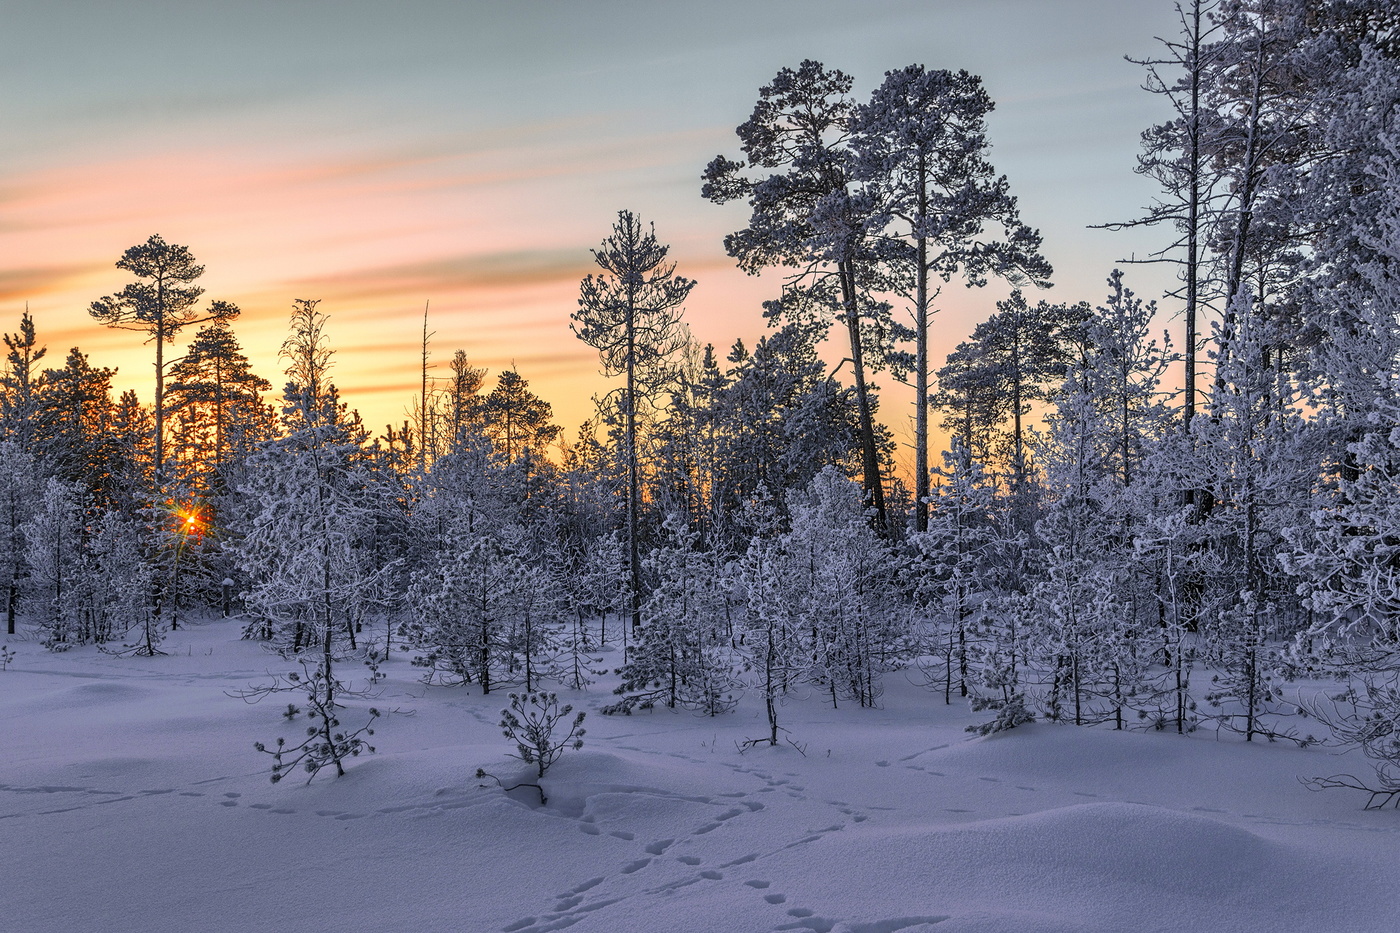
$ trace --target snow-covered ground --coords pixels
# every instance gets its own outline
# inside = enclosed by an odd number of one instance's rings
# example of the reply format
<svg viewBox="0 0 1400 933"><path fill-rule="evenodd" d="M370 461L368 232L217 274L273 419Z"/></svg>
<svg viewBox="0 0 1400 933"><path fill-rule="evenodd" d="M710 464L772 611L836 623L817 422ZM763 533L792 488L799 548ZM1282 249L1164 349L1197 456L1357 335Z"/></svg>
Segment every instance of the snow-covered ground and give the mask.
<svg viewBox="0 0 1400 933"><path fill-rule="evenodd" d="M567 699L589 712L584 750L567 752L545 778L546 807L528 787L508 794L473 778L479 766L508 780L528 777L496 725L506 696L423 686L402 653L385 665L374 755L355 759L346 777L268 783L271 760L251 747L302 728L279 715L294 694L249 705L227 695L290 667L239 636L236 622L213 621L169 636L166 658L115 658L85 647L57 656L25 641L0 679L0 929L36 933L335 931L573 933L822 931L885 933L896 931L1211 931L1386 931L1400 930L1400 813L1363 811L1364 795L1308 792L1296 778L1365 767L1328 751L1213 737L1128 733L1037 724L985 739L963 732L972 715L893 673L880 710L833 709L818 696L790 700L781 713L804 754L791 745L738 750L737 742L764 732L760 706L750 697L732 714L715 719L662 709L619 718L592 712L612 698L603 684Z"/></svg>

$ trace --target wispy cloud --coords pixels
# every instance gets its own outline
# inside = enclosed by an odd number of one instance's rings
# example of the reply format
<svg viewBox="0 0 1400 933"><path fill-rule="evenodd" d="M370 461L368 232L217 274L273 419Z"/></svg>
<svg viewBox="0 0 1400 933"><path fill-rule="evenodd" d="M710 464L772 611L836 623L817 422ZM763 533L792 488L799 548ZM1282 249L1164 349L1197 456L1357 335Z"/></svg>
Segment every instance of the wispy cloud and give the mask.
<svg viewBox="0 0 1400 933"><path fill-rule="evenodd" d="M361 300L387 297L432 296L476 289L512 289L569 281L576 282L595 266L586 250L544 249L461 254L437 259L399 263L290 280L285 287L308 296L325 294L352 295Z"/></svg>
<svg viewBox="0 0 1400 933"><path fill-rule="evenodd" d="M0 269L0 303L32 299L69 290L80 280L99 271L99 267L87 264L69 264Z"/></svg>

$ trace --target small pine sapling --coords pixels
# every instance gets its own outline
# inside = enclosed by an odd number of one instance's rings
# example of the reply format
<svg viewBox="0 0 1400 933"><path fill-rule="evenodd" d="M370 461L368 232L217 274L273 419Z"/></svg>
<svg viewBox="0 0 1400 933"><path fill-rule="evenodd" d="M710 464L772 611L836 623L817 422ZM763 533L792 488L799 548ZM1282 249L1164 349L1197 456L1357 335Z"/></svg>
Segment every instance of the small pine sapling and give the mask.
<svg viewBox="0 0 1400 933"><path fill-rule="evenodd" d="M380 714L376 708L368 709L370 719L354 731L342 730L337 711L337 699L344 689L343 685L331 676L324 665L303 662L304 673L291 672L284 684L275 685L273 689L306 689L306 714L310 722L305 731L305 738L299 743L290 746L282 736L271 749L261 742L254 742L255 750L274 757L271 780L275 784L298 767L308 773L308 784L322 768L334 765L337 776L344 776L344 759L357 756L363 751L375 752L365 737L374 735L373 722ZM303 711L289 703L283 717L291 721Z"/></svg>
<svg viewBox="0 0 1400 933"><path fill-rule="evenodd" d="M567 734L556 742L554 736L557 724L574 710L571 705L559 706L557 695L544 693L532 694L517 694L510 694L511 708L502 710L501 726L504 736L516 744L519 753L510 756L537 767L537 777L541 778L566 748L582 749L585 731L582 727L586 714L580 711L572 721Z"/></svg>
<svg viewBox="0 0 1400 933"><path fill-rule="evenodd" d="M306 700L305 712L310 721L301 742L289 745L281 736L271 748L260 742L254 742L255 750L274 757L271 781L277 783L291 771L300 767L308 773L308 784L322 768L334 765L337 776L343 776L345 759L375 750L365 737L374 735L373 724L380 714L376 708L368 708L369 719L355 731L342 730L339 714L344 696L365 697L371 692L351 690L339 677L334 665L337 658L335 639L338 627L322 624L321 650L316 658L300 657L301 672L294 671L283 677L275 677L271 683L228 694L254 704L270 695L302 691ZM381 679L376 652L370 651L364 661L370 672L369 681L371 688ZM304 712L290 702L282 715L289 721Z"/></svg>
<svg viewBox="0 0 1400 933"><path fill-rule="evenodd" d="M16 657L16 653L6 645L0 645L0 671L7 670L8 666Z"/></svg>

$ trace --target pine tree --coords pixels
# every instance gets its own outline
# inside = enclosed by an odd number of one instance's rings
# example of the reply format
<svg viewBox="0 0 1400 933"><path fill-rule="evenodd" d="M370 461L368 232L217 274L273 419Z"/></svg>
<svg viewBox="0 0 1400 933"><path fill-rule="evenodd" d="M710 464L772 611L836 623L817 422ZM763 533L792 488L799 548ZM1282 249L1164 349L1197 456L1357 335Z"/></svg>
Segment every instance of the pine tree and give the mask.
<svg viewBox="0 0 1400 933"><path fill-rule="evenodd" d="M718 155L705 169L702 196L719 204L744 198L752 209L748 227L725 237L726 250L750 275L776 265L798 270L786 279L781 298L764 304L768 318L832 322L843 324L847 333L859 417L864 485L878 528L886 527L886 513L873 402L866 376L884 362L890 335L888 304L874 296L886 284L868 232L877 207L867 193L856 190L853 154L849 146L856 103L850 98L852 78L808 59L796 69L782 68L771 83L762 88L750 119L737 128L745 158L739 162Z"/></svg>
<svg viewBox="0 0 1400 933"><path fill-rule="evenodd" d="M209 321L225 321L240 313L235 305L220 301L213 302L203 317L194 307L204 290L193 283L204 273L204 267L196 264L188 247L167 244L159 235L152 235L145 243L130 247L116 263L117 268L132 273L139 280L127 284L121 291L93 302L90 308L92 316L108 326L146 332L155 346L154 434L155 486L158 493L163 491L166 474L164 438L165 424L165 389L166 371L165 348L185 326Z"/></svg>
<svg viewBox="0 0 1400 933"><path fill-rule="evenodd" d="M722 597L716 586L718 575L711 556L696 549L696 535L675 512L664 522L665 541L649 553L644 563L653 582L642 608L643 621L626 663L621 670L622 680L617 692L624 698L603 711L630 713L633 708L649 709L659 702L672 709L678 706L701 711L710 716L730 710L736 702L734 673L728 639L722 629Z"/></svg>
<svg viewBox="0 0 1400 933"><path fill-rule="evenodd" d="M38 397L42 373L36 368L46 354L47 348L38 346L34 322L26 307L17 334L4 334L3 340L8 350L3 373L0 378L0 425L5 437L15 440L26 453L33 453L36 420L39 406Z"/></svg>
<svg viewBox="0 0 1400 933"><path fill-rule="evenodd" d="M375 481L363 456L364 432L356 417L348 414L327 374L331 351L325 346L324 317L311 301L298 301L293 316L293 334L283 346L290 363L283 412L284 436L265 442L249 460L249 472L240 492L256 505L237 552L248 585L243 598L252 618L246 635L275 638L280 648L294 652L319 646L338 653L342 639L357 649L356 630L381 578L392 568L373 564L371 548L375 525L374 499L367 491Z"/></svg>
<svg viewBox="0 0 1400 933"><path fill-rule="evenodd" d="M777 504L761 487L744 524L754 529L746 551L732 564L729 572L742 599L737 651L743 662L746 683L763 697L768 727L767 740L770 746L778 745L779 711L783 696L795 685L805 679L811 655L803 636L802 622L796 608L789 598L790 590L784 575L792 570L782 549ZM749 739L755 745L764 739Z"/></svg>
<svg viewBox="0 0 1400 933"><path fill-rule="evenodd" d="M893 613L893 563L872 528L859 488L830 466L817 475L807 489L789 493L790 530L784 537L784 548L792 569L785 576L788 587L787 599L797 608L808 627L812 656L809 678L830 696L834 707L842 699L853 699L862 707L874 707L882 694L881 674L901 662L907 645Z"/></svg>
<svg viewBox="0 0 1400 933"><path fill-rule="evenodd" d="M970 640L991 596L990 562L995 556L994 520L997 512L990 480L962 441L954 436L951 448L943 453L944 466L935 473L937 481L932 491L930 522L926 530L912 534L907 542L911 553L907 587L917 609L928 619L929 628L924 631L923 653L937 662L924 668L930 686L941 685L945 704L950 703L955 683L960 696L968 697L970 686Z"/></svg>
<svg viewBox="0 0 1400 933"><path fill-rule="evenodd" d="M888 258L898 270L891 283L896 291L911 302L913 354L900 368L913 370L915 394L915 474L916 530L926 530L928 519L929 470L928 447L929 374L928 332L939 285L929 283L932 277L945 283L960 274L970 287L983 285L991 274L1018 284L1047 284L1051 266L1039 255L1040 235L1022 223L1005 176L995 177L987 153L985 117L994 107L979 78L964 71L928 70L919 64L888 72L868 104L857 109L853 125L854 177L871 187L879 207L873 226L887 239Z"/></svg>
<svg viewBox="0 0 1400 933"><path fill-rule="evenodd" d="M638 426L642 406L654 406L664 398L672 380L677 354L689 340L681 325L682 305L695 283L675 274L675 264L667 261L668 248L656 239L654 227L646 229L632 211L620 211L611 235L592 253L603 274L587 276L580 285L579 309L572 314L572 328L581 340L599 351L605 376L623 376L626 380L618 398L624 428L618 458L626 469L626 523L632 596L631 623L635 630L641 623L641 453Z"/></svg>
<svg viewBox="0 0 1400 933"><path fill-rule="evenodd" d="M86 552L87 516L90 504L83 487L50 477L31 518L21 528L26 547L26 560L40 606L38 624L41 644L52 650L59 651L96 640L104 640L105 631L92 629L84 610L84 592L90 568Z"/></svg>
<svg viewBox="0 0 1400 933"><path fill-rule="evenodd" d="M425 682L445 685L478 684L485 696L503 683L514 683L515 635L522 587L537 585L537 581L529 578L520 559L501 548L494 535L477 533L458 537L438 556L435 566L415 572L408 597L415 614L401 631L412 646L422 652L413 663L426 669Z"/></svg>
<svg viewBox="0 0 1400 933"><path fill-rule="evenodd" d="M220 320L197 331L184 356L170 364L167 414L177 427L172 433L172 458L178 465L178 475L204 496L220 491L219 471L235 456L246 456L257 442L271 435L274 427L272 412L263 402L263 393L271 390L271 383L253 373L249 362L227 322Z"/></svg>
<svg viewBox="0 0 1400 933"><path fill-rule="evenodd" d="M0 440L0 576L5 594L6 632L10 635L16 634L16 624L21 596L27 575L26 550L23 528L37 505L39 485L32 456L14 439Z"/></svg>

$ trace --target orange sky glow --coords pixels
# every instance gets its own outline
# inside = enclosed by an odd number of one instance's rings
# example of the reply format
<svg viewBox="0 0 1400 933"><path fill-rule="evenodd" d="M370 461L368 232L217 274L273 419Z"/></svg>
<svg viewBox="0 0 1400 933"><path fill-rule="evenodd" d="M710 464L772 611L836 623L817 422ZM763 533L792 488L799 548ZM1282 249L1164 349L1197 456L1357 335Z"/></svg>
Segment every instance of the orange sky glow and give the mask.
<svg viewBox="0 0 1400 933"><path fill-rule="evenodd" d="M592 413L591 397L612 387L598 373L597 356L568 329L581 278L593 269L590 253L624 207L655 223L681 274L698 280L685 316L696 337L724 354L737 337L750 344L764 332L760 303L780 290L778 273L747 278L723 252L722 238L747 220L742 205L716 207L699 198L700 170L716 153L737 154L734 130L775 70L810 55L852 72L865 95L884 71L914 61L981 72L999 106L991 121L992 162L1009 176L1027 222L1041 229L1057 273L1053 301L1102 300L1103 280L1118 258L1159 247L1166 233L1121 237L1085 227L1134 215L1153 193L1132 171L1137 134L1157 113L1122 54L1148 50L1166 15L1105 27L1110 0L1074 0L1047 21L1046 6L1023 1L855 4L823 0L824 18L794 31L766 7L753 36L733 40L678 4L658 4L658 23L632 29L692 28L697 44L625 64L608 50L609 28L638 7L611 1L584 20L569 4L541 3L561 21L543 32L494 5L409 4L402 24L342 28L303 73L284 63L240 73L230 62L268 57L293 39L257 25L281 7L255 2L249 23L209 39L211 66L183 52L94 76L60 71L85 48L48 49L57 14L41 3L21 3L18 32L0 44L23 93L0 108L10 140L0 152L0 329L13 332L27 303L55 366L72 345L119 372L115 385L151 399L153 355L138 333L101 328L87 314L89 302L120 289L128 277L113 266L123 250L155 234L188 247L205 267L206 298L231 300L243 309L233 327L258 372L280 386L279 348L294 298L320 298L335 356L333 378L373 431L404 421L415 402L423 303L430 302L431 374L442 376L458 347L493 376L513 366L547 402L569 435ZM964 338L1006 289L968 290L956 283L944 289L935 336L937 359ZM908 443L910 393L883 375L883 418ZM439 22L450 17L478 52L458 58L432 48ZM309 3L276 28L315 35L317 3ZM190 25L160 18L171 9L153 0L135 6L173 36ZM1161 271L1129 273L1147 298L1165 287ZM1047 22L1063 29L1068 46L1046 41ZM75 41L100 50L100 27ZM214 5L196 4L194 18L220 16ZM838 338L825 352L833 364L846 352ZM815 9L782 2L773 10Z"/></svg>

